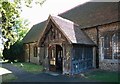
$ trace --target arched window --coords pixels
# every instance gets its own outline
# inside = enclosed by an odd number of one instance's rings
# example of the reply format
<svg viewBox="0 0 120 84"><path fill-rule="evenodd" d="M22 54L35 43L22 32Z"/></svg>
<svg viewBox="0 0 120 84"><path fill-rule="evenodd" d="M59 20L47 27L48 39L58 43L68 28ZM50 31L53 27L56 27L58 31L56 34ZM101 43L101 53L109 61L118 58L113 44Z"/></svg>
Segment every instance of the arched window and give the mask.
<svg viewBox="0 0 120 84"><path fill-rule="evenodd" d="M104 34L101 39L101 50L102 48L101 52L102 50L101 54L104 58L105 59L120 59L120 32L108 32Z"/></svg>
<svg viewBox="0 0 120 84"><path fill-rule="evenodd" d="M112 52L113 55L114 60L115 59L119 59L120 57L120 32L116 33L112 36L112 44L113 54Z"/></svg>
<svg viewBox="0 0 120 84"><path fill-rule="evenodd" d="M104 44L103 42L104 45L103 50L104 48L103 54L104 52L104 59L112 59L112 45L111 47L112 43L112 39L110 38L112 38L111 34L107 33L104 37Z"/></svg>

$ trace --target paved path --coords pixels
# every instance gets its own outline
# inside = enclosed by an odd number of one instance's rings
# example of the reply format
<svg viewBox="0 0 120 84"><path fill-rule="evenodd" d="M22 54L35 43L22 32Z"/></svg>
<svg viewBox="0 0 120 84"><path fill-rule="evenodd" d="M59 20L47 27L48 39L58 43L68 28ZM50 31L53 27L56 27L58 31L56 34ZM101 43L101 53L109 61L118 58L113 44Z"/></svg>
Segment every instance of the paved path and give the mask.
<svg viewBox="0 0 120 84"><path fill-rule="evenodd" d="M90 81L83 78L82 78L68 77L63 75L59 75L55 76L48 73L38 73L40 74L33 75L28 77L21 80L17 80L14 82L21 82L19 81L26 82L88 82Z"/></svg>
<svg viewBox="0 0 120 84"><path fill-rule="evenodd" d="M7 69L11 71L14 75L18 77L18 79L24 79L24 77L28 77L32 75L34 75L21 69L12 65L12 64L5 63L1 65L3 66L2 67Z"/></svg>
<svg viewBox="0 0 120 84"><path fill-rule="evenodd" d="M78 77L70 77L60 74L56 74L49 72L50 73L42 72L44 73L33 74L25 71L12 65L13 64L2 64L2 67L7 69L13 72L14 75L18 77L18 79L10 83L19 82L93 82L95 81L91 81L87 79Z"/></svg>

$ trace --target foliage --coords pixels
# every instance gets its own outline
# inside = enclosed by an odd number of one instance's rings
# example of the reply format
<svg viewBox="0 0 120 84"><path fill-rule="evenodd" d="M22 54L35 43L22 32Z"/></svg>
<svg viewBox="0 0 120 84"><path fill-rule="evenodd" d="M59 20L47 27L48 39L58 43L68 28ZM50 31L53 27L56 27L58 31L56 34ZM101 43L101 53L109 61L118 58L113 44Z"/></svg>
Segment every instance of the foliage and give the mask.
<svg viewBox="0 0 120 84"><path fill-rule="evenodd" d="M47 0L14 0L14 2L19 6L17 7L21 8L21 4L23 3L28 7L32 7L32 4L35 4L33 3L41 5Z"/></svg>
<svg viewBox="0 0 120 84"><path fill-rule="evenodd" d="M12 45L10 45L10 48L8 48L4 47L3 54L3 58L8 60L11 61L17 60L22 61L24 60L20 58L23 58L23 52L24 54L22 42L21 41L28 31L29 29L27 27L28 23L27 19L26 21L24 20L23 22L23 19L21 19L16 21L16 25L14 26L15 28L13 31L13 32L15 36L14 40L15 38L17 41Z"/></svg>
<svg viewBox="0 0 120 84"><path fill-rule="evenodd" d="M12 44L8 50L8 48L4 48L3 53L3 57L6 61L6 59L12 62L14 62L16 60L20 61L24 61L23 57L24 59L23 55L24 51L23 49L23 45L22 42L17 42L13 44L13 46Z"/></svg>
<svg viewBox="0 0 120 84"><path fill-rule="evenodd" d="M21 41L26 34L29 30L28 26L29 24L28 20L20 19L19 18L16 22L16 25L13 27L15 27L13 31L14 33L15 36L16 34L17 41Z"/></svg>
<svg viewBox="0 0 120 84"><path fill-rule="evenodd" d="M22 63L14 63L14 67L15 66L19 67L28 72L35 73L41 73L39 72L43 71L43 66L31 63L24 63L26 62ZM20 65L22 64L23 66Z"/></svg>
<svg viewBox="0 0 120 84"><path fill-rule="evenodd" d="M11 44L15 42L15 35L13 33L15 22L18 17L19 19L19 13L17 9L15 8L17 7L16 4L9 2L2 2L1 5L0 10L2 17L2 25L1 23L2 31L1 29L3 38L7 39L7 41L5 43L5 47L7 47L11 45Z"/></svg>
<svg viewBox="0 0 120 84"><path fill-rule="evenodd" d="M0 50L0 59L2 56L2 52Z"/></svg>
<svg viewBox="0 0 120 84"><path fill-rule="evenodd" d="M20 28L20 27L24 25L18 24L18 21L20 21L20 17L21 7L22 3L25 3L26 6L31 7L31 6L33 2L37 4L41 4L44 3L45 0L35 0L37 1L29 0L0 0L0 19L3 19L1 20L0 24L1 22L0 26L2 29L1 28L2 33L2 37L8 40L4 42L4 47L9 48L11 44L12 45L18 40L22 40L15 36L19 36L19 33L14 30L16 30ZM2 15L2 18L1 17Z"/></svg>

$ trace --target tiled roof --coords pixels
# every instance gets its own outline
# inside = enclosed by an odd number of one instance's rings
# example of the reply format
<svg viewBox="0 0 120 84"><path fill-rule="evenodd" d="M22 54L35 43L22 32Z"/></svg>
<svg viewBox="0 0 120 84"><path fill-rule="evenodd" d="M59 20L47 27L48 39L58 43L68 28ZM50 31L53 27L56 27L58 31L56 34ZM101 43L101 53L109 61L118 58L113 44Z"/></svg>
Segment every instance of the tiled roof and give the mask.
<svg viewBox="0 0 120 84"><path fill-rule="evenodd" d="M64 36L68 36L65 38L67 38L72 42L70 43L84 44L94 45L93 41L80 29L78 25L73 22L66 19L62 18L58 16L50 16L50 17L54 23L58 26L59 26L60 30L66 35Z"/></svg>
<svg viewBox="0 0 120 84"><path fill-rule="evenodd" d="M120 3L116 2L88 2L88 3L81 5L78 6L74 8L59 15L59 16L64 17L62 18L61 19L57 19L61 17L56 17L52 16L55 21L61 28L62 30L62 27L64 31L65 33L68 37L73 43L85 43L89 42L87 40L89 39L85 39L83 38L88 38L87 35L84 34L84 32L82 32L79 28L85 28L94 26L108 23L116 21L118 21L118 4ZM25 43L34 42L39 40L39 38L45 27L46 22L41 22L41 23L34 25L24 38L23 41ZM81 27L79 27L76 25L77 23L79 26ZM62 19L64 18L65 18L66 19ZM63 28L68 28L66 29ZM74 23L76 23L75 25Z"/></svg>
<svg viewBox="0 0 120 84"><path fill-rule="evenodd" d="M113 22L118 21L118 7L119 3L117 2L88 2L88 3L81 5L78 6L73 8L73 9L67 11L59 15L60 16L64 18L68 19L78 24L83 28L91 27L94 26L104 24Z"/></svg>
<svg viewBox="0 0 120 84"><path fill-rule="evenodd" d="M23 43L27 43L34 42L38 41L38 40L41 35L41 33L42 33L46 23L46 21L39 23L35 25L33 25L33 26L26 35L23 39Z"/></svg>

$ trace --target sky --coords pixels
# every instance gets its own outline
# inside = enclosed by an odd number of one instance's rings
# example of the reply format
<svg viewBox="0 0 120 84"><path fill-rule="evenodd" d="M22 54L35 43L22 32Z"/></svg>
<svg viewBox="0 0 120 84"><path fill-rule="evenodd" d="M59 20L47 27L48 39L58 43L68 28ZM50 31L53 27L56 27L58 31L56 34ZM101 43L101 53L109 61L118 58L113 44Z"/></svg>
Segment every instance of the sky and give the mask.
<svg viewBox="0 0 120 84"><path fill-rule="evenodd" d="M22 17L29 20L30 22L30 26L31 26L42 21L47 19L50 14L58 15L59 14L76 6L82 4L86 2L116 2L120 1L120 0L46 0L42 5L42 6L34 4L33 3L33 7L31 8L29 8L25 6L23 6L23 10L21 14Z"/></svg>
<svg viewBox="0 0 120 84"><path fill-rule="evenodd" d="M28 20L30 23L29 27L31 27L35 24L39 23L47 19L50 14L55 15L57 15L70 9L80 4L82 4L91 0L46 0L42 5L42 6L34 4L32 4L32 8L29 8L24 5L22 5L22 8L21 17L25 19L29 19ZM0 39L0 48L3 48L1 38Z"/></svg>
<svg viewBox="0 0 120 84"><path fill-rule="evenodd" d="M29 20L30 22L30 26L31 26L38 23L43 21L47 19L50 14L55 15L57 15L61 13L74 7L80 4L82 4L91 0L46 0L42 6L34 4L33 3L33 7L31 8L30 8L23 6L23 10L21 14L21 18L22 17Z"/></svg>

